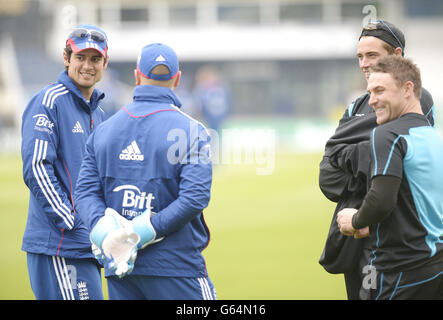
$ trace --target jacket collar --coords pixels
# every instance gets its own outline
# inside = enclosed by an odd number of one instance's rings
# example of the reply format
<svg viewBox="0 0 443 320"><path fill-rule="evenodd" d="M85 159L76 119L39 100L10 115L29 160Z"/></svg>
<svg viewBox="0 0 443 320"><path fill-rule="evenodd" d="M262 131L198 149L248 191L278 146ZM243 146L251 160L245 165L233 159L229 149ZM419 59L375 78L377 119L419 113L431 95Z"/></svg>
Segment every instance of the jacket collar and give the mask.
<svg viewBox="0 0 443 320"><path fill-rule="evenodd" d="M64 85L67 89L81 101L80 105L88 110L93 111L98 107L99 101L105 97L105 94L99 90L95 88L91 96L90 102L89 104L83 96L80 90L72 80L69 76L66 69L59 74L58 81Z"/></svg>
<svg viewBox="0 0 443 320"><path fill-rule="evenodd" d="M134 98L133 96L134 101L145 101L172 104L177 107L181 107L182 106L181 102L175 94L170 88L148 85L138 85L134 90Z"/></svg>

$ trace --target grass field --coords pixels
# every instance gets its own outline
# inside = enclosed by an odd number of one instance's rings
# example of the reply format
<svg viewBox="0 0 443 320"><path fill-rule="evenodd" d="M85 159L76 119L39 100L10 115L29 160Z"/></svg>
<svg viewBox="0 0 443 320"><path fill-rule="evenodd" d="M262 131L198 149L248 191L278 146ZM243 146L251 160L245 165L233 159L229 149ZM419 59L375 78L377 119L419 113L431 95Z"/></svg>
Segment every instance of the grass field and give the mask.
<svg viewBox="0 0 443 320"><path fill-rule="evenodd" d="M318 187L318 165L320 161L320 154L292 154L290 155L278 155L275 161L275 169L272 175L256 175L256 168L251 165L219 165L215 167L211 202L204 215L211 232L211 242L204 252L210 277L215 285L219 299L272 300L325 299L346 299L343 275L330 275L318 263L328 229L334 204L325 199ZM0 155L0 210L2 218L0 238L2 245L0 256L0 299L34 299L29 283L26 264L26 254L20 250L22 237L26 222L28 199L28 191L21 178L21 161L19 156Z"/></svg>

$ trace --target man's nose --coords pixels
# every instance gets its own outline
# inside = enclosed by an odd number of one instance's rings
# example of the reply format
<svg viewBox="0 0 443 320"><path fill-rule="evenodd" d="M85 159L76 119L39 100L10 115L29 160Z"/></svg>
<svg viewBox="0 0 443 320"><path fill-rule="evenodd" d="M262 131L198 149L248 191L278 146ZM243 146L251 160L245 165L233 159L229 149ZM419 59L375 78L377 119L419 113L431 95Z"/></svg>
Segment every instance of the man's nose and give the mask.
<svg viewBox="0 0 443 320"><path fill-rule="evenodd" d="M93 64L90 58L88 57L86 58L85 58L83 66L88 69L93 67Z"/></svg>
<svg viewBox="0 0 443 320"><path fill-rule="evenodd" d="M368 103L371 107L374 107L376 105L377 101L377 99L374 95L370 94L370 97Z"/></svg>
<svg viewBox="0 0 443 320"><path fill-rule="evenodd" d="M365 57L364 56L361 60L360 64L362 68L368 68L370 65L369 59Z"/></svg>

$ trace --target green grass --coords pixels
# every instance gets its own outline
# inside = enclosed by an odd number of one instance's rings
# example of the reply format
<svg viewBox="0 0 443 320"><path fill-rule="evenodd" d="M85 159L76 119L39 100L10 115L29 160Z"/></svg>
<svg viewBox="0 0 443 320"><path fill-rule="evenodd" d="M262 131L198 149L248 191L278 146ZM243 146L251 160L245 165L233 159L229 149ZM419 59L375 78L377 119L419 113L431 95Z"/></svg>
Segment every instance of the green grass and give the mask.
<svg viewBox="0 0 443 320"><path fill-rule="evenodd" d="M219 299L346 299L342 276L334 276L327 273L318 263L327 233L334 205L323 197L318 187L318 165L320 161L320 155L281 155L277 157L273 174L262 176L257 175L254 166L220 166L215 169L212 200L205 213L205 217L211 231L211 243L204 253L206 258L209 274L215 285Z"/></svg>
<svg viewBox="0 0 443 320"><path fill-rule="evenodd" d="M334 204L325 199L318 187L318 165L320 161L320 154L293 154L291 155L278 155L275 161L275 171L269 175L257 175L255 166L249 165L219 165L214 168L214 174L211 203L205 211L205 219L211 231L211 241L204 253L209 274L215 286L219 299L283 299L346 299L343 276L329 274L317 263L323 248L333 210ZM29 283L26 264L26 255L20 248L27 215L28 191L21 178L21 161L19 156L0 156L0 206L2 217L2 229L0 235L2 246L0 257L0 299L34 299Z"/></svg>
<svg viewBox="0 0 443 320"><path fill-rule="evenodd" d="M28 201L29 197L28 192L22 178L22 166L20 157L16 156L0 156L0 206L1 224L0 241L2 244L0 253L0 299L33 299L34 297L30 287L27 271L26 260L26 254L21 249L21 242L26 222Z"/></svg>

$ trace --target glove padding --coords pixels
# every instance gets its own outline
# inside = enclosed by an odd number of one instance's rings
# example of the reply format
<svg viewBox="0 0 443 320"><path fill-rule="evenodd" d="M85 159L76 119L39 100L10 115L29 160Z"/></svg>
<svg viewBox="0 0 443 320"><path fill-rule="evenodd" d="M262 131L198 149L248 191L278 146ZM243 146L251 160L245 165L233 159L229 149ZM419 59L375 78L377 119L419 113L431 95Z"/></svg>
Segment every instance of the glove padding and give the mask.
<svg viewBox="0 0 443 320"><path fill-rule="evenodd" d="M139 236L140 240L137 245L137 249L142 249L151 244L162 240L164 238L156 239L156 232L153 227L150 221L151 213L150 209L147 209L145 212L131 220L128 227L130 233L135 233Z"/></svg>
<svg viewBox="0 0 443 320"><path fill-rule="evenodd" d="M130 222L123 217L119 215L116 211L111 208L107 208L104 215L97 223L91 232L90 237L92 244L92 251L97 260L121 278L132 272L137 254L138 245L140 241L140 236L129 227Z"/></svg>

